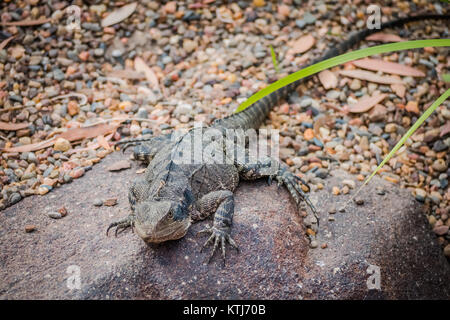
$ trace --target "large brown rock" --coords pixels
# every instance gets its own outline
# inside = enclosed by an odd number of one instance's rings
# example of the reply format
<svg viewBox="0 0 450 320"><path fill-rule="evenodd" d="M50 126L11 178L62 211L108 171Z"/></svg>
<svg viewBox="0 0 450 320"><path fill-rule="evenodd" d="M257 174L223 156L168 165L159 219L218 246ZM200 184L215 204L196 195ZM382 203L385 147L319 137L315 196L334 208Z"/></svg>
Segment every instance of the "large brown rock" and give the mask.
<svg viewBox="0 0 450 320"><path fill-rule="evenodd" d="M83 177L44 196L29 197L0 213L0 297L5 299L26 298L52 298L63 299L88 298L201 299L205 298L230 299L269 299L418 298L450 298L450 269L438 246L419 205L408 193L376 177L360 196L366 201L363 206L350 205L346 211L334 213L335 221L328 221L330 205L338 207L350 196L331 196L331 187L340 183L344 177L349 178L344 172L335 172L327 181L326 189L311 195L313 202L317 204L321 217L319 244L327 243L327 248L309 249L300 219L286 189L268 185L263 181L241 184L236 193L235 217L232 235L241 248L240 254L228 247L225 269L218 254L209 265L202 263L210 251L198 252L206 237L197 237L194 233L211 221L196 223L183 239L149 247L132 232L124 232L117 237L104 235L106 228L110 222L125 216L129 212L126 189L135 175L136 164L129 170L113 173L106 168L125 157L117 153L109 156ZM367 282L370 276L367 271L370 265L380 268L381 290L368 289ZM72 275L70 265L80 269L81 289L68 289L67 280ZM96 207L92 204L96 198L104 199L118 197L118 205L111 207ZM65 206L69 213L61 219L55 220L47 216L48 210ZM25 225L36 225L37 231L25 233ZM375 192L375 187L384 187L386 193L383 197Z"/></svg>

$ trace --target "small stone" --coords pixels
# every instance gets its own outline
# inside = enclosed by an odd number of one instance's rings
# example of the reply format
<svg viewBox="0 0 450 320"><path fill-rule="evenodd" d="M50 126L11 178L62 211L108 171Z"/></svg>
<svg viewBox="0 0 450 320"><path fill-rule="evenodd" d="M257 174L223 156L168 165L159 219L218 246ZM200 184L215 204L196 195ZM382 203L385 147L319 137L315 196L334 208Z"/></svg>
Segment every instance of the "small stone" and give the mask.
<svg viewBox="0 0 450 320"><path fill-rule="evenodd" d="M331 207L328 212L331 214L335 214L336 212L336 208L335 207Z"/></svg>
<svg viewBox="0 0 450 320"><path fill-rule="evenodd" d="M321 246L322 249L324 249L328 247L327 243L323 243Z"/></svg>
<svg viewBox="0 0 450 320"><path fill-rule="evenodd" d="M348 186L346 184L342 189L342 193L344 194L348 194L350 190Z"/></svg>
<svg viewBox="0 0 450 320"><path fill-rule="evenodd" d="M450 258L450 244L449 244L447 245L446 245L443 251L445 256L448 258Z"/></svg>
<svg viewBox="0 0 450 320"><path fill-rule="evenodd" d="M79 113L80 109L78 103L74 100L72 100L68 102L67 107L68 113L72 116L77 115Z"/></svg>
<svg viewBox="0 0 450 320"><path fill-rule="evenodd" d="M421 202L424 202L427 194L425 190L418 188L416 188L415 191L415 199Z"/></svg>
<svg viewBox="0 0 450 320"><path fill-rule="evenodd" d="M71 178L75 179L80 177L84 175L85 171L84 168L76 168L72 170L69 174Z"/></svg>
<svg viewBox="0 0 450 320"><path fill-rule="evenodd" d="M335 185L332 189L332 194L335 195L339 195L340 193L340 189L336 186Z"/></svg>
<svg viewBox="0 0 450 320"><path fill-rule="evenodd" d="M111 199L107 199L103 201L103 205L108 206L115 206L117 203L117 198L109 198Z"/></svg>
<svg viewBox="0 0 450 320"><path fill-rule="evenodd" d="M99 207L103 205L103 201L101 199L97 198L95 200L94 198L93 205Z"/></svg>
<svg viewBox="0 0 450 320"><path fill-rule="evenodd" d="M354 199L354 200L357 205L363 205L364 204L364 200L361 198L358 198Z"/></svg>
<svg viewBox="0 0 450 320"><path fill-rule="evenodd" d="M185 39L183 43L183 49L187 52L189 53L195 50L196 49L198 45L197 42L189 39Z"/></svg>
<svg viewBox="0 0 450 320"><path fill-rule="evenodd" d="M62 218L62 215L58 212L52 211L48 213L48 216L53 219L58 219Z"/></svg>
<svg viewBox="0 0 450 320"><path fill-rule="evenodd" d="M352 189L353 189L356 187L356 183L353 180L345 179L342 181L343 185L347 186Z"/></svg>
<svg viewBox="0 0 450 320"><path fill-rule="evenodd" d="M310 244L310 247L313 248L317 248L318 246L318 242L316 240L312 240Z"/></svg>
<svg viewBox="0 0 450 320"><path fill-rule="evenodd" d="M358 79L353 79L350 85L350 89L354 91L359 90L361 87L361 81Z"/></svg>
<svg viewBox="0 0 450 320"><path fill-rule="evenodd" d="M55 141L54 146L54 150L64 152L69 150L70 148L71 150L71 145L69 141L63 138L59 138Z"/></svg>
<svg viewBox="0 0 450 320"><path fill-rule="evenodd" d="M418 102L414 101L408 101L408 102L405 107L406 110L413 113L419 114L420 112L420 111L418 107Z"/></svg>
<svg viewBox="0 0 450 320"><path fill-rule="evenodd" d="M447 170L447 166L445 160L443 159L438 159L434 161L432 167L435 170L441 172L443 172Z"/></svg>
<svg viewBox="0 0 450 320"><path fill-rule="evenodd" d="M320 169L316 170L315 175L320 178L323 179L325 179L328 175L328 170L322 168L318 168Z"/></svg>
<svg viewBox="0 0 450 320"><path fill-rule="evenodd" d="M445 225L440 225L442 226L437 226L433 228L433 230L438 236L442 236L447 234L449 229L449 226Z"/></svg>
<svg viewBox="0 0 450 320"><path fill-rule="evenodd" d="M122 160L113 164L108 167L107 168L108 171L119 171L124 169L128 169L131 167L131 163L127 160Z"/></svg>
<svg viewBox="0 0 450 320"><path fill-rule="evenodd" d="M428 217L429 224L433 227L434 227L435 223L436 225L437 220L435 216L431 215Z"/></svg>
<svg viewBox="0 0 450 320"><path fill-rule="evenodd" d="M385 128L385 132L388 133L393 133L397 131L397 125L394 123L388 123L390 124L386 124Z"/></svg>
<svg viewBox="0 0 450 320"><path fill-rule="evenodd" d="M25 231L26 233L30 233L36 230L38 228L34 225L26 225L25 227Z"/></svg>
<svg viewBox="0 0 450 320"><path fill-rule="evenodd" d="M66 208L64 206L58 209L58 213L60 213L62 217L66 216L68 212Z"/></svg>

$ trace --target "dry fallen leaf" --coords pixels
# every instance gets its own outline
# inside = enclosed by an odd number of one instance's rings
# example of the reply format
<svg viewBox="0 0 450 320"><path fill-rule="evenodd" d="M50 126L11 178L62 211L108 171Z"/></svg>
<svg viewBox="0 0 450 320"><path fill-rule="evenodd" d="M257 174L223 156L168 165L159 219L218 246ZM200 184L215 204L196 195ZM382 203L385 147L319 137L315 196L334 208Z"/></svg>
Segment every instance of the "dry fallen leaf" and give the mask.
<svg viewBox="0 0 450 320"><path fill-rule="evenodd" d="M58 138L62 138L66 139L70 141L74 141L83 139L87 139L96 137L100 135L103 135L116 129L118 127L114 125L102 124L90 127L78 128L74 128L60 134L50 139L37 143L30 144L16 147L2 149L6 152L29 152L39 150L53 145L54 141Z"/></svg>
<svg viewBox="0 0 450 320"><path fill-rule="evenodd" d="M109 144L103 135L100 135L96 137L98 144L105 149L108 150L110 149L110 145Z"/></svg>
<svg viewBox="0 0 450 320"><path fill-rule="evenodd" d="M134 3L127 4L112 12L106 17L102 19L101 23L102 27L107 27L118 23L124 20L130 16L135 10L137 6L137 2L132 2Z"/></svg>
<svg viewBox="0 0 450 320"><path fill-rule="evenodd" d="M403 82L399 79L394 77L388 76L382 76L372 72L361 70L341 70L340 74L345 76L359 79L382 84L402 84Z"/></svg>
<svg viewBox="0 0 450 320"><path fill-rule="evenodd" d="M406 91L406 87L402 84L391 84L391 88L397 96L398 96L402 98L405 96Z"/></svg>
<svg viewBox="0 0 450 320"><path fill-rule="evenodd" d="M145 74L143 72L139 72L134 70L129 69L125 69L123 70L114 70L106 75L109 77L114 77L126 79L137 80L145 78Z"/></svg>
<svg viewBox="0 0 450 320"><path fill-rule="evenodd" d="M367 41L372 41L391 42L401 42L406 40L396 35L392 34L385 33L379 32L380 33L375 33L367 37L366 38Z"/></svg>
<svg viewBox="0 0 450 320"><path fill-rule="evenodd" d="M365 69L376 71L404 76L420 77L424 77L426 75L418 69L397 63L385 61L378 59L365 58L351 62L356 66Z"/></svg>
<svg viewBox="0 0 450 320"><path fill-rule="evenodd" d="M301 53L303 53L309 50L315 43L315 38L311 35L307 35L305 36L304 36L292 43L292 49L294 54Z"/></svg>
<svg viewBox="0 0 450 320"><path fill-rule="evenodd" d="M361 113L366 112L372 108L374 106L382 101L388 95L384 94L375 94L372 96L365 96L362 98L356 103L348 106L349 107L349 111L353 113Z"/></svg>
<svg viewBox="0 0 450 320"><path fill-rule="evenodd" d="M338 84L338 80L335 74L332 72L328 70L324 70L318 74L319 79L325 89L327 89L336 88Z"/></svg>
<svg viewBox="0 0 450 320"><path fill-rule="evenodd" d="M29 123L14 123L0 122L0 130L9 131L14 131L23 129L28 127L29 125Z"/></svg>
<svg viewBox="0 0 450 320"><path fill-rule="evenodd" d="M154 72L140 57L136 57L134 61L134 66L136 71L144 73L147 79L147 80L151 85L153 89L155 89L159 90L159 85L158 80Z"/></svg>
<svg viewBox="0 0 450 320"><path fill-rule="evenodd" d="M440 131L440 137L442 137L449 133L450 133L450 121L447 121L445 125L441 126Z"/></svg>
<svg viewBox="0 0 450 320"><path fill-rule="evenodd" d="M0 25L7 26L34 26L43 24L51 21L51 18L43 18L45 19L31 20L26 20L10 22L4 22L0 23Z"/></svg>
<svg viewBox="0 0 450 320"><path fill-rule="evenodd" d="M8 44L11 40L15 38L15 36L12 36L4 40L0 43L0 50L4 49Z"/></svg>

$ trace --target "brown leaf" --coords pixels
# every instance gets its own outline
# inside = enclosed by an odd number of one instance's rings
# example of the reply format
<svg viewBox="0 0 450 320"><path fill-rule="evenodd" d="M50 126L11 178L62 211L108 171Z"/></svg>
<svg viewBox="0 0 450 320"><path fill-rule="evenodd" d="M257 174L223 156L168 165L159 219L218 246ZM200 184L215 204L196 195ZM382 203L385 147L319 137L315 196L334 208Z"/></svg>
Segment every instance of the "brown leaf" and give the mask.
<svg viewBox="0 0 450 320"><path fill-rule="evenodd" d="M366 112L372 108L374 106L382 101L388 95L384 94L376 94L372 96L365 96L362 98L356 103L355 104L349 105L349 111L353 113L361 113Z"/></svg>
<svg viewBox="0 0 450 320"><path fill-rule="evenodd" d="M328 70L324 70L318 74L319 79L325 89L327 89L336 88L338 84L338 80L335 74L332 72Z"/></svg>
<svg viewBox="0 0 450 320"><path fill-rule="evenodd" d="M292 45L293 53L295 54L299 53L303 53L309 50L315 43L315 38L311 35L306 35L295 41Z"/></svg>
<svg viewBox="0 0 450 320"><path fill-rule="evenodd" d="M385 33L379 32L380 33L375 33L367 37L366 38L367 41L372 41L391 42L401 42L406 40L396 35L392 34Z"/></svg>
<svg viewBox="0 0 450 320"><path fill-rule="evenodd" d="M340 74L345 76L359 79L382 84L402 84L403 82L397 78L389 76L382 76L375 73L363 70L341 70Z"/></svg>
<svg viewBox="0 0 450 320"><path fill-rule="evenodd" d="M134 66L136 71L144 73L148 82L149 82L153 89L155 89L159 90L159 85L158 80L154 72L140 57L136 57L134 61Z"/></svg>
<svg viewBox="0 0 450 320"><path fill-rule="evenodd" d="M34 26L43 24L51 21L51 18L42 18L44 19L32 20L26 20L11 22L4 22L0 23L0 25L7 26Z"/></svg>
<svg viewBox="0 0 450 320"><path fill-rule="evenodd" d="M3 151L10 152L27 152L39 150L53 145L53 144L56 139L61 137L70 141L74 141L83 139L87 139L96 137L100 135L103 135L116 129L117 126L105 124L101 124L99 125L82 128L74 128L60 134L50 139L37 143L30 144L16 147L8 148L3 149Z"/></svg>
<svg viewBox="0 0 450 320"><path fill-rule="evenodd" d="M126 69L122 70L113 70L112 72L108 73L108 77L114 77L126 79L137 80L145 78L145 74L143 72L139 72L134 70L129 69Z"/></svg>
<svg viewBox="0 0 450 320"><path fill-rule="evenodd" d="M406 87L402 84L391 84L391 88L395 93L398 96L402 98L405 96L406 91Z"/></svg>
<svg viewBox="0 0 450 320"><path fill-rule="evenodd" d="M137 2L132 2L134 3L127 4L112 12L100 22L102 27L107 27L118 23L124 20L134 13L135 10L137 6Z"/></svg>
<svg viewBox="0 0 450 320"><path fill-rule="evenodd" d="M425 75L423 72L415 68L407 66L397 63L385 61L378 59L365 58L351 62L356 66L365 69L376 71L404 76L420 77L424 77Z"/></svg>
<svg viewBox="0 0 450 320"><path fill-rule="evenodd" d="M442 137L449 133L450 133L450 121L447 121L445 125L441 126L440 131L440 137Z"/></svg>
<svg viewBox="0 0 450 320"><path fill-rule="evenodd" d="M14 123L0 122L0 130L9 131L15 131L23 129L28 127L29 125L29 123Z"/></svg>
<svg viewBox="0 0 450 320"><path fill-rule="evenodd" d="M113 164L108 167L107 168L108 171L119 171L124 169L128 169L131 168L131 163L127 160L122 160Z"/></svg>
<svg viewBox="0 0 450 320"><path fill-rule="evenodd" d="M98 137L97 135L97 141L99 145L100 146L107 150L111 149L109 144L103 135L99 135Z"/></svg>
<svg viewBox="0 0 450 320"><path fill-rule="evenodd" d="M8 44L11 40L15 38L15 36L12 36L4 40L0 43L0 50L4 49Z"/></svg>

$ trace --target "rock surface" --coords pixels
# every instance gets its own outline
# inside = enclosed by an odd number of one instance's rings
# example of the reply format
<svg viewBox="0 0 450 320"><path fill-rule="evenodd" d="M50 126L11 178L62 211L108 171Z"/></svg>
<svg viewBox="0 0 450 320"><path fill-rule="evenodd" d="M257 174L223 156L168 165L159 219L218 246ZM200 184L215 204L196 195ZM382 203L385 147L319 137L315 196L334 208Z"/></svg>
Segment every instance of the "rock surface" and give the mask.
<svg viewBox="0 0 450 320"><path fill-rule="evenodd" d="M211 221L196 223L183 239L149 247L133 233L126 231L117 237L105 235L106 228L110 222L125 216L129 211L126 189L135 175L136 164L129 170L113 173L106 169L114 163L125 158L118 153L113 153L83 177L42 197L32 196L0 213L0 229L0 298L5 299L90 299L94 298L149 299L209 298L216 299L345 299L450 298L450 267L442 254L418 202L406 191L375 177L361 195L365 202L361 207L352 202L344 212L329 214L331 206L340 207L355 191L347 195L333 196L330 190L344 179L355 179L342 171L332 171L324 189L310 196L320 212L321 224L317 250L308 248L300 218L286 190L267 185L264 181L241 184L236 193L235 219L232 235L241 248L240 255L228 247L227 264L224 269L218 254L209 266L202 263L210 251L198 252L206 238L194 234ZM367 284L374 276L367 272L380 267L381 290L368 289ZM49 218L45 212L62 207L67 207L68 215L58 220ZM104 199L117 197L119 203L113 207L97 207L93 205L96 199ZM81 289L69 289L68 284L79 269ZM24 228L28 225L36 226L34 232L26 233ZM385 195L376 194L376 187L385 189Z"/></svg>

